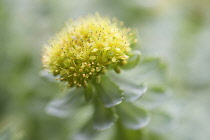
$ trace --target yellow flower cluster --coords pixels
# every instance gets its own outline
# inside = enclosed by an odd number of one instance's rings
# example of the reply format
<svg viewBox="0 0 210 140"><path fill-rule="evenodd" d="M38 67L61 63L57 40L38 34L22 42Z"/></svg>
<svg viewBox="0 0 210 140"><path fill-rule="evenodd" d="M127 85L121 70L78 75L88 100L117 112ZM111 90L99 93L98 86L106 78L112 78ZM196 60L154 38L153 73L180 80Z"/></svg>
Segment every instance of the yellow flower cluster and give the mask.
<svg viewBox="0 0 210 140"><path fill-rule="evenodd" d="M130 31L130 28L126 28L121 25L122 23L115 19L111 20L106 17L102 17L97 14L91 16L91 15L78 19L74 21L69 21L63 29L54 38L49 41L49 45L45 45L42 59L43 65L47 70L55 75L59 75L60 76L59 80L67 82L69 87L78 86L85 86L89 80L97 77L106 72L107 69L113 69L117 72L119 72L119 66L127 63L127 59L129 58L128 54L131 49L130 46L134 41L133 35Z"/></svg>

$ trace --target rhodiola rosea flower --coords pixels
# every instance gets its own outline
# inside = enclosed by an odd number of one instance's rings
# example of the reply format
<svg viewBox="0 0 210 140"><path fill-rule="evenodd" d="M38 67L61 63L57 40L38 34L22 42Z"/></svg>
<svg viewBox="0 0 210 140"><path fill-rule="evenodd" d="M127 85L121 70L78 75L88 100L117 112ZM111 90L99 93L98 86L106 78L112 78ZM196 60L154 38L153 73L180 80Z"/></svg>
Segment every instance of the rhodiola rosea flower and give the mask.
<svg viewBox="0 0 210 140"><path fill-rule="evenodd" d="M141 74L139 65L140 53L139 49L133 47L137 40L134 31L129 28L124 27L122 23L116 19L110 19L107 17L103 17L97 14L79 18L79 19L67 22L65 27L49 41L48 45L44 46L42 61L43 62L44 70L52 74L58 80L65 84L70 88L67 94L62 98L53 100L47 107L47 112L52 115L60 117L69 117L78 111L82 106L89 105L93 108L88 112L93 112L87 123L78 133L88 133L90 134L83 134L86 136L98 134L98 130L104 130L109 128L114 124L119 125L115 128L120 130L122 126L128 129L139 129L147 125L150 119L146 110L134 103L147 91L147 87L143 84L139 82L141 78ZM152 59L145 59L144 64L149 64L154 71L153 65L159 65L159 61L156 59L150 58ZM85 97L86 103L84 100L83 95ZM138 69L134 69L137 65ZM112 73L114 69L116 73ZM81 137L82 134L78 135ZM75 139L80 139L76 137Z"/></svg>
<svg viewBox="0 0 210 140"><path fill-rule="evenodd" d="M126 64L131 50L131 45L136 40L130 28L123 27L121 22L120 22L115 19L111 20L106 17L102 18L99 14L95 14L97 15L91 16L91 15L72 21L67 22L65 27L54 38L49 41L49 45L44 46L44 52L42 60L44 66L49 72L60 76L59 80L67 82L69 87L78 86L86 86L89 80L93 79L97 79L109 69L113 69L117 72L120 71L119 67Z"/></svg>

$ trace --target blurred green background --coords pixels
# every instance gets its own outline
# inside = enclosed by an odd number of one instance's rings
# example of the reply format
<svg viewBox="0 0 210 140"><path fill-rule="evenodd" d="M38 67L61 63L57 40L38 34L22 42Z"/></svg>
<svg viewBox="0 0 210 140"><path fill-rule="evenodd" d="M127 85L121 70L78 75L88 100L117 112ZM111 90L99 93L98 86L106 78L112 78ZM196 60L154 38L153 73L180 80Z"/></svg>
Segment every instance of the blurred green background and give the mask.
<svg viewBox="0 0 210 140"><path fill-rule="evenodd" d="M102 1L96 0L83 0L79 1L65 0L0 0L0 140L20 140L24 139L31 140L62 140L69 139L70 132L78 127L73 125L72 121L77 118L79 122L86 117L76 117L72 119L55 117L46 113L46 106L57 94L62 93L57 83L48 82L40 77L41 63L41 52L43 44L47 43L48 39L61 29L65 22L70 18L75 18L97 12L105 16L116 17L120 20L127 26L137 29L143 56L160 56L168 65L167 80L172 96L159 106L159 110L170 116L170 121L157 117L153 117L149 126L154 132L164 136L166 140L208 140L210 136L210 128L209 124L210 120L210 50L210 0L130 0L106 0ZM150 138L153 140L159 139L156 137Z"/></svg>

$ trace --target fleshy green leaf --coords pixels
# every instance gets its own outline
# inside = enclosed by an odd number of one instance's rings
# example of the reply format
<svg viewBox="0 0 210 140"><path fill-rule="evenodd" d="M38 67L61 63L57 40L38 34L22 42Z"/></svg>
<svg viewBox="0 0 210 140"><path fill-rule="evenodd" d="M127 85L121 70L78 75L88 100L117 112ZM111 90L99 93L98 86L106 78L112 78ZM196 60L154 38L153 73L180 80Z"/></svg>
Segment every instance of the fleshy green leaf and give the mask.
<svg viewBox="0 0 210 140"><path fill-rule="evenodd" d="M120 89L124 90L124 96L126 101L132 102L138 99L146 92L147 88L143 85L139 85L131 83L128 83Z"/></svg>
<svg viewBox="0 0 210 140"><path fill-rule="evenodd" d="M128 81L132 81L134 83L159 83L165 81L166 75L166 66L164 62L160 59L155 57L145 57L147 58L143 58L139 64L133 69L126 70L120 71L122 72L118 74L114 74L117 75L114 77L122 77ZM112 71L109 71L108 74L113 73Z"/></svg>
<svg viewBox="0 0 210 140"><path fill-rule="evenodd" d="M121 103L123 98L121 94L122 92L116 84L111 81L108 77L103 75L102 77L101 75L101 81L100 83L96 85L96 91L99 97L99 98L103 103L106 107L111 107Z"/></svg>
<svg viewBox="0 0 210 140"><path fill-rule="evenodd" d="M63 118L65 117L69 117L82 103L82 101L83 89L75 88L73 88L63 97L55 99L48 104L46 108L46 112L51 115Z"/></svg>
<svg viewBox="0 0 210 140"><path fill-rule="evenodd" d="M126 65L124 65L120 68L127 70L125 69L131 69L135 67L136 67L139 62L141 54L142 53L138 50L134 51L133 52L133 53L128 60Z"/></svg>
<svg viewBox="0 0 210 140"><path fill-rule="evenodd" d="M172 130L173 127L175 122L172 120L174 119L170 113L166 111L162 110L156 110L152 111L152 122L149 126L150 129L157 133L161 134L165 134Z"/></svg>
<svg viewBox="0 0 210 140"><path fill-rule="evenodd" d="M115 136L112 140L145 140L145 134L144 129L139 129L141 130L137 129L139 130L128 129L122 126L122 125L119 121L116 125L117 129L117 132Z"/></svg>
<svg viewBox="0 0 210 140"><path fill-rule="evenodd" d="M148 109L153 109L157 107L161 104L168 98L169 98L170 94L163 86L159 85L159 86L157 85L155 86L153 86L149 88L147 92L141 99L141 100L136 102L137 105L143 106Z"/></svg>
<svg viewBox="0 0 210 140"><path fill-rule="evenodd" d="M110 76L112 80L116 82L115 83L119 86L119 88L123 90L123 94L125 98L126 101L132 102L138 99L147 91L147 87L142 84L138 84L131 81L129 81L121 75L121 76L115 74L109 73Z"/></svg>
<svg viewBox="0 0 210 140"><path fill-rule="evenodd" d="M91 140L95 138L93 137L96 137L99 133L98 131L93 128L93 125L91 120L89 120L73 138L73 140Z"/></svg>
<svg viewBox="0 0 210 140"><path fill-rule="evenodd" d="M134 105L134 104L128 102L124 102L122 103L115 108L117 108L117 112L119 116L121 122L123 126L128 128L131 129L135 129L133 130L139 129L145 126L149 123L150 119L150 118L146 110L140 107Z"/></svg>
<svg viewBox="0 0 210 140"><path fill-rule="evenodd" d="M117 118L115 112L114 114L113 108L105 108L103 104L100 102L96 101L95 105L94 103L95 110L93 118L93 125L96 130L104 130L109 128L113 125Z"/></svg>
<svg viewBox="0 0 210 140"><path fill-rule="evenodd" d="M146 81L148 83L160 83L164 81L165 81L166 77L166 70L167 68L165 62L161 59L157 57L145 57L141 62L139 66L137 67L138 71L135 71L137 72L132 74L133 75L135 74L136 78L137 78L142 81Z"/></svg>

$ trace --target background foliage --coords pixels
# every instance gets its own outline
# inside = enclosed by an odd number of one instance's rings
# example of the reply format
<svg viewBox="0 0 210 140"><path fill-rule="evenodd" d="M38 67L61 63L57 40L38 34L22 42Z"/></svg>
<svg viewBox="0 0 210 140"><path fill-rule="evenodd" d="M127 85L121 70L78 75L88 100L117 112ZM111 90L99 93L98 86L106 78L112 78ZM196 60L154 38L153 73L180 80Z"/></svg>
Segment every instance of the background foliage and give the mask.
<svg viewBox="0 0 210 140"><path fill-rule="evenodd" d="M90 0L73 1L61 0L1 0L0 3L0 139L5 140L18 140L26 138L32 140L64 140L70 138L70 133L74 133L87 118L92 113L81 110L75 114L72 118L60 118L46 113L46 107L48 103L62 92L57 84L49 82L40 77L41 63L41 49L43 44L54 34L60 30L64 23L70 18L74 18L92 13L98 12L105 16L116 17L124 22L126 26L132 27L138 29L139 38L143 56L160 56L168 64L166 84L170 92L170 96L165 100L161 100L166 97L157 96L155 100L160 100L156 103L152 98L150 102L139 102L152 110L152 116L150 124L144 131L144 135L140 137L147 135L147 139L156 140L160 139L181 140L206 140L210 137L209 130L210 112L209 108L210 104L209 100L210 96L210 78L209 74L210 68L210 13L210 2L207 0L169 0L149 0L145 1L141 0L108 0L104 1ZM97 139L107 139L114 133L111 128ZM125 132L131 134L130 139L135 136L135 132ZM153 108L153 104L158 104L158 108ZM153 81L158 78L151 79L147 81ZM160 73L155 75L158 77Z"/></svg>

